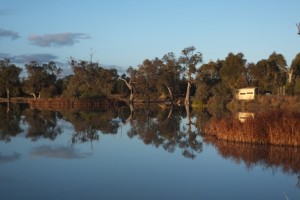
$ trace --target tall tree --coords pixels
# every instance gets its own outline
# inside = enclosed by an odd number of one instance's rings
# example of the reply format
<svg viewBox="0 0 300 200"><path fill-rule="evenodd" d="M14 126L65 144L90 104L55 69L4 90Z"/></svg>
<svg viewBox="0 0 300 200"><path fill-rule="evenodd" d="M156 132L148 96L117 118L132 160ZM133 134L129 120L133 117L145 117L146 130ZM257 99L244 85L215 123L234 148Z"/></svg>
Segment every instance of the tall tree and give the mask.
<svg viewBox="0 0 300 200"><path fill-rule="evenodd" d="M300 77L300 53L298 53L294 59L292 61L291 65L291 69L293 72L292 79L295 80L295 78Z"/></svg>
<svg viewBox="0 0 300 200"><path fill-rule="evenodd" d="M70 79L67 87L67 91L65 91L64 95L69 96L83 97L108 96L111 94L115 83L118 77L116 69L107 69L103 68L100 64L91 60L90 61L78 60L71 58L70 62L69 62L73 70L74 74Z"/></svg>
<svg viewBox="0 0 300 200"><path fill-rule="evenodd" d="M217 62L210 61L209 63L205 64L202 65L197 72L196 81L196 96L198 100L199 98L202 102L207 103L208 99L213 96L212 95L212 90L221 80L220 74L220 70L222 66L223 61L218 60Z"/></svg>
<svg viewBox="0 0 300 200"><path fill-rule="evenodd" d="M129 90L130 92L130 97L129 102L131 105L134 101L134 87L133 85L134 81L137 71L138 70L136 70L131 67L129 67L127 71L127 72L129 75L129 77L127 78L123 77L119 77L120 80L124 81L124 82Z"/></svg>
<svg viewBox="0 0 300 200"><path fill-rule="evenodd" d="M139 95L147 101L154 98L158 98L159 94L158 93L157 83L158 79L158 72L159 66L158 59L151 60L147 59L143 60L143 64L139 65L137 72L136 81L136 89Z"/></svg>
<svg viewBox="0 0 300 200"><path fill-rule="evenodd" d="M292 91L290 92L293 94L300 94L300 53L298 53L294 59L292 61L290 69L291 73L290 77L291 81L290 86Z"/></svg>
<svg viewBox="0 0 300 200"><path fill-rule="evenodd" d="M13 64L12 65L8 59L3 59L5 60L0 60L0 93L4 92L5 91L7 99L10 99L12 90L13 91L16 91L17 86L20 86L20 81L19 76L22 70L21 68L17 67Z"/></svg>
<svg viewBox="0 0 300 200"><path fill-rule="evenodd" d="M286 66L287 66L286 61L283 55L282 54L278 54L275 52L274 52L269 56L268 61L270 64L272 68L274 73L275 73L275 77L276 81L275 82L277 87L285 85L287 80L287 74L289 74L290 73Z"/></svg>
<svg viewBox="0 0 300 200"><path fill-rule="evenodd" d="M55 85L58 76L61 74L62 70L61 68L57 67L55 62L51 61L49 63L41 65L36 61L33 61L28 64L25 65L28 74L28 78L25 81L24 88L26 93L31 95L36 99L37 97L40 98L42 89L45 89Z"/></svg>
<svg viewBox="0 0 300 200"><path fill-rule="evenodd" d="M173 103L174 99L174 92L178 94L179 92L180 72L181 68L175 55L173 52L171 52L164 55L162 59L163 63L159 69L159 81L158 79L161 88L166 88L168 92L170 98Z"/></svg>
<svg viewBox="0 0 300 200"><path fill-rule="evenodd" d="M221 78L225 85L227 85L232 91L233 92L238 88L247 86L247 71L245 66L246 62L246 59L244 59L244 55L241 53L236 54L230 53L227 56L224 61L223 66L220 70L220 72Z"/></svg>
<svg viewBox="0 0 300 200"><path fill-rule="evenodd" d="M202 63L202 54L199 52L195 53L196 48L193 46L185 48L182 50L182 54L179 58L179 62L182 66L183 71L184 69L184 76L186 77L187 83L186 95L185 100L185 104L190 104L190 93L191 85L193 82L193 76L196 72L196 68L199 63Z"/></svg>

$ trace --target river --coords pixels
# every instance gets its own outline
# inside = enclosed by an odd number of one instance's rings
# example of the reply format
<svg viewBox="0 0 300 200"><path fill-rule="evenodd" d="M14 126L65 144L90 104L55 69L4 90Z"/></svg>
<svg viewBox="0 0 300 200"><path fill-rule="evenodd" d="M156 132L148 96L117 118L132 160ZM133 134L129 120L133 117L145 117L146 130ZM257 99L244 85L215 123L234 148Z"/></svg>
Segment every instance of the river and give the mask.
<svg viewBox="0 0 300 200"><path fill-rule="evenodd" d="M133 109L128 107L110 108L101 108L86 110L74 110L70 109L57 111L32 109L25 105L11 105L8 110L7 104L0 104L0 197L4 200L29 200L106 199L217 199L300 199L300 148L284 146L260 145L230 142L205 138L203 132L205 124L212 116L208 111L192 111L188 115L184 108L162 106L146 107L138 106Z"/></svg>

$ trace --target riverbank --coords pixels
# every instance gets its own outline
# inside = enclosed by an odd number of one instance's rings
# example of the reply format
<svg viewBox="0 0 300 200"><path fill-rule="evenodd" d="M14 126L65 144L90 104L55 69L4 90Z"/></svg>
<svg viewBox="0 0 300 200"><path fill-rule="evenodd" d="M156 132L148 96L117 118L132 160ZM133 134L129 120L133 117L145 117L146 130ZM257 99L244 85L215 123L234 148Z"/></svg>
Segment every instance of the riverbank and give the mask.
<svg viewBox="0 0 300 200"><path fill-rule="evenodd" d="M4 98L0 98L0 103L19 103L28 104L31 108L35 108L45 110L54 110L73 109L84 108L84 109L105 107L117 106L120 104L124 104L124 102L113 99L101 98L84 99L70 98L41 98L37 99L22 97L17 97L9 99Z"/></svg>
<svg viewBox="0 0 300 200"><path fill-rule="evenodd" d="M254 100L247 101L243 100L238 100L234 99L226 106L232 110L236 110L245 109L249 110L258 109L266 109L270 108L285 109L289 109L300 110L300 97L298 96L286 96L266 95L260 95Z"/></svg>

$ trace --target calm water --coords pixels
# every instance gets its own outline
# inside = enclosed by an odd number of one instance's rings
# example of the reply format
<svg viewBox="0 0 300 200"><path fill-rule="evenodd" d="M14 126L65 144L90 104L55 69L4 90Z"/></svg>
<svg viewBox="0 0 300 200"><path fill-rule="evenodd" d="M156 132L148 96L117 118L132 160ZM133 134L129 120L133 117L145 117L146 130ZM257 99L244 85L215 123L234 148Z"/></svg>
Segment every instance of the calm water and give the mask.
<svg viewBox="0 0 300 200"><path fill-rule="evenodd" d="M0 199L6 200L47 199L63 200L72 199L169 199L300 199L300 150L296 148L269 146L250 145L217 141L205 141L200 135L203 126L210 116L207 112L199 113L191 112L190 119L185 109L155 108L135 108L134 112L126 107L115 109L95 109L91 111L79 111L67 110L58 112L34 110L18 105L13 105L8 109L6 105L0 105Z"/></svg>

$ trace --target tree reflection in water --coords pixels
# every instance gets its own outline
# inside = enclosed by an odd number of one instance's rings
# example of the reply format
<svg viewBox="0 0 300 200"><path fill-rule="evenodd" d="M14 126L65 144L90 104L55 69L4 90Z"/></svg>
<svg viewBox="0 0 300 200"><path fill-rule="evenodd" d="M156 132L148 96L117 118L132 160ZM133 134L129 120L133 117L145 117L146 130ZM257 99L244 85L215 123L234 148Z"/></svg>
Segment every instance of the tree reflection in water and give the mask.
<svg viewBox="0 0 300 200"><path fill-rule="evenodd" d="M274 171L279 170L287 174L293 175L297 175L298 179L296 186L300 189L300 148L287 146L271 145L264 145L244 143L234 142L230 142L211 138L207 138L206 143L213 145L217 150L220 155L225 158L233 160L236 164L245 163L246 167L250 169L256 166L261 166L266 169L269 168Z"/></svg>
<svg viewBox="0 0 300 200"><path fill-rule="evenodd" d="M71 141L72 144L89 142L98 141L100 137L99 136L99 130L104 134L116 134L118 130L118 126L116 124L112 123L112 119L116 118L118 113L113 109L104 109L106 110L88 111L65 111L61 112L65 120L73 124L74 130Z"/></svg>
<svg viewBox="0 0 300 200"><path fill-rule="evenodd" d="M142 140L145 144L149 145L150 144L156 147L162 147L167 151L172 153L178 148L182 149L182 153L185 157L193 159L196 157L196 153L200 153L202 150L202 143L198 134L190 128L191 124L188 124L188 127L184 130L180 129L180 125L182 121L181 112L185 111L178 109L174 109L170 106L168 109L164 109L157 107L146 108L144 107L140 107L135 110L134 115L128 135L130 138L137 137Z"/></svg>
<svg viewBox="0 0 300 200"><path fill-rule="evenodd" d="M29 125L28 130L26 136L26 137L30 138L34 141L37 141L38 139L43 138L53 140L57 137L57 135L61 134L62 132L61 128L57 126L57 121L58 113L54 111L49 111L45 110L41 111L36 109L27 109L25 112L25 116L24 121Z"/></svg>
<svg viewBox="0 0 300 200"><path fill-rule="evenodd" d="M0 106L0 140L7 142L11 141L11 137L14 137L18 134L22 132L22 130L20 126L21 117L23 109L22 105L18 104L14 104L10 105L9 103L5 104L1 103Z"/></svg>

